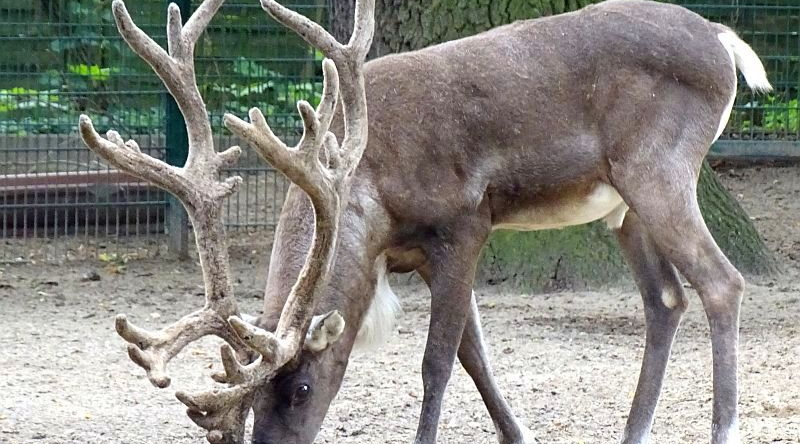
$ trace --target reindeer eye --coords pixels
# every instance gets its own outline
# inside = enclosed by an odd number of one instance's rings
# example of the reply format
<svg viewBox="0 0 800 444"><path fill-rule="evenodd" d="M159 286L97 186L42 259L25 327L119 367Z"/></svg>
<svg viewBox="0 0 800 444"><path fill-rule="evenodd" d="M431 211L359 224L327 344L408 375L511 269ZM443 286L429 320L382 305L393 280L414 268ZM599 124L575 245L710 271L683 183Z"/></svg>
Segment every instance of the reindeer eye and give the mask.
<svg viewBox="0 0 800 444"><path fill-rule="evenodd" d="M311 391L311 387L307 384L301 384L296 387L292 397L292 404L295 405L301 404L307 401L310 396Z"/></svg>

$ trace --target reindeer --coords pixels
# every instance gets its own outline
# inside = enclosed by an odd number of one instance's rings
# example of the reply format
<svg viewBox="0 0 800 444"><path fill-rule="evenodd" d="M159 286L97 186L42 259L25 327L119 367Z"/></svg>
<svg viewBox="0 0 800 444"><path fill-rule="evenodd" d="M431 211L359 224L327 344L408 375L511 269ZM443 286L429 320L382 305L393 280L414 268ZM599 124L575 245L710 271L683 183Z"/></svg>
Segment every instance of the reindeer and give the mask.
<svg viewBox="0 0 800 444"><path fill-rule="evenodd" d="M224 124L294 182L287 192L270 260L263 313L252 323L241 320L233 297L220 208L222 199L234 191L239 179L217 180L218 168L236 161L238 147L215 153L205 108L196 86L192 57L194 43L223 0L205 0L183 28L176 7L168 9L169 53L163 50L133 24L120 0L112 5L120 32L131 47L153 67L182 108L190 135L190 155L184 168L174 168L141 153L134 141L124 142L114 131L100 139L87 116L81 116L81 133L87 145L110 164L171 191L184 203L192 220L206 288L206 307L157 332L146 332L119 316L115 325L133 359L159 388L169 385L165 364L188 343L209 333L223 337L221 387L201 394L176 393L192 420L208 431L209 443L242 443L247 412L254 410L253 443L311 444L340 385L353 347L377 341L390 334L398 302L387 281L387 273L416 271L431 289L431 318L422 367L424 395L415 444L435 443L442 399L456 356L476 384L494 423L500 444L534 443L533 438L513 414L492 376L472 287L479 251L494 229L538 230L563 227L603 219L616 235L642 295L646 322L645 352L636 392L622 438L623 444L640 444L648 440L673 340L688 301L678 276L680 271L697 291L710 324L713 355L712 444L738 444L737 395L738 320L745 281L715 244L698 210L696 191L699 169L709 147L723 132L736 96L737 67L755 92L772 89L757 55L733 31L677 6L639 0L610 0L573 13L511 24L471 37L363 63L372 38L374 0L358 1L353 35L347 45L339 44L319 26L269 0L261 0L263 9L324 53L325 91L316 111L303 101L297 104L306 129L297 147L288 148L274 136L258 109L250 110L250 124L228 114Z"/></svg>

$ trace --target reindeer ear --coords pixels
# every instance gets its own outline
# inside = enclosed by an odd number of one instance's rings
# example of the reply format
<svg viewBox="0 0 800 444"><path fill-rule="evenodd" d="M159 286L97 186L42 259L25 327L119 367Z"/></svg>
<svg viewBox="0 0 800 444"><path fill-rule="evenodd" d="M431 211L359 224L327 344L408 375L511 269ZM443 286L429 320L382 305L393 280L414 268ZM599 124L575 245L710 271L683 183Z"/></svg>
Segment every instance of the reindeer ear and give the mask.
<svg viewBox="0 0 800 444"><path fill-rule="evenodd" d="M319 352L324 350L339 339L344 330L345 325L345 321L338 311L335 310L322 315L314 316L306 336L304 347L307 350L313 352Z"/></svg>

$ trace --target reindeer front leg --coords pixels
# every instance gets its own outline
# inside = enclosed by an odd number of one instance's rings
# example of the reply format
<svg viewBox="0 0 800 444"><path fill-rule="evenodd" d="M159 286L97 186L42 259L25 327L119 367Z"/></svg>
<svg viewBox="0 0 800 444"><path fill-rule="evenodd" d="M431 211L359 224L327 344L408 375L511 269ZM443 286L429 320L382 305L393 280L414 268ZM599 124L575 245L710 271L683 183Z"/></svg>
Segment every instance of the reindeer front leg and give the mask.
<svg viewBox="0 0 800 444"><path fill-rule="evenodd" d="M496 382L492 370L488 352L485 345L480 317L474 291L472 291L469 310L457 353L458 359L474 383L480 394L494 424L498 438L499 444L537 444L531 432L516 418ZM431 282L430 268L426 266L417 271L430 288Z"/></svg>
<svg viewBox="0 0 800 444"><path fill-rule="evenodd" d="M431 315L427 341L422 366L424 395L415 444L435 444L443 396L450 377L463 332L469 316L475 270L480 250L490 230L489 226L471 221L466 223L460 222L439 230L440 237L426 246L427 263L421 273L428 283L431 293Z"/></svg>
<svg viewBox="0 0 800 444"><path fill-rule="evenodd" d="M471 299L470 309L458 351L458 359L475 384L495 426L500 444L536 444L533 434L517 419L497 385L491 368L490 361L485 345L476 298L473 291Z"/></svg>

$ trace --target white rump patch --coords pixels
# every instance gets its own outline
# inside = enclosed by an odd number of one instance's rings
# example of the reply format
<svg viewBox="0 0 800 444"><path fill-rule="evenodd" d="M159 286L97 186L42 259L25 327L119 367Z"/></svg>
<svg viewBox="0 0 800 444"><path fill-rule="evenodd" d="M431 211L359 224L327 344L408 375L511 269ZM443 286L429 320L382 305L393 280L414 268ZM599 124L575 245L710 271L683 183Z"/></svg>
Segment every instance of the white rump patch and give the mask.
<svg viewBox="0 0 800 444"><path fill-rule="evenodd" d="M731 92L731 96L725 109L721 117L718 129L714 138L714 142L720 137L724 130L730 117L734 104L737 92L735 85ZM733 65L734 75L736 75L736 61L734 52L734 48L732 43L732 39L739 40L735 34L725 32L718 35L719 38L729 55L732 65Z"/></svg>
<svg viewBox="0 0 800 444"><path fill-rule="evenodd" d="M766 93L773 89L768 79L763 65L758 56L746 42L742 41L733 31L727 31L718 34L718 38L728 53L731 61L735 77L737 68L742 72L748 86L756 92ZM719 127L714 142L718 139L722 133L729 119L734 103L736 95L736 88L734 85L728 105L723 113Z"/></svg>
<svg viewBox="0 0 800 444"><path fill-rule="evenodd" d="M354 348L363 351L373 349L382 344L390 337L393 332L397 315L400 310L400 304L398 298L389 285L387 273L386 257L382 254L376 261L374 270L377 280L373 300L363 320L355 341Z"/></svg>

